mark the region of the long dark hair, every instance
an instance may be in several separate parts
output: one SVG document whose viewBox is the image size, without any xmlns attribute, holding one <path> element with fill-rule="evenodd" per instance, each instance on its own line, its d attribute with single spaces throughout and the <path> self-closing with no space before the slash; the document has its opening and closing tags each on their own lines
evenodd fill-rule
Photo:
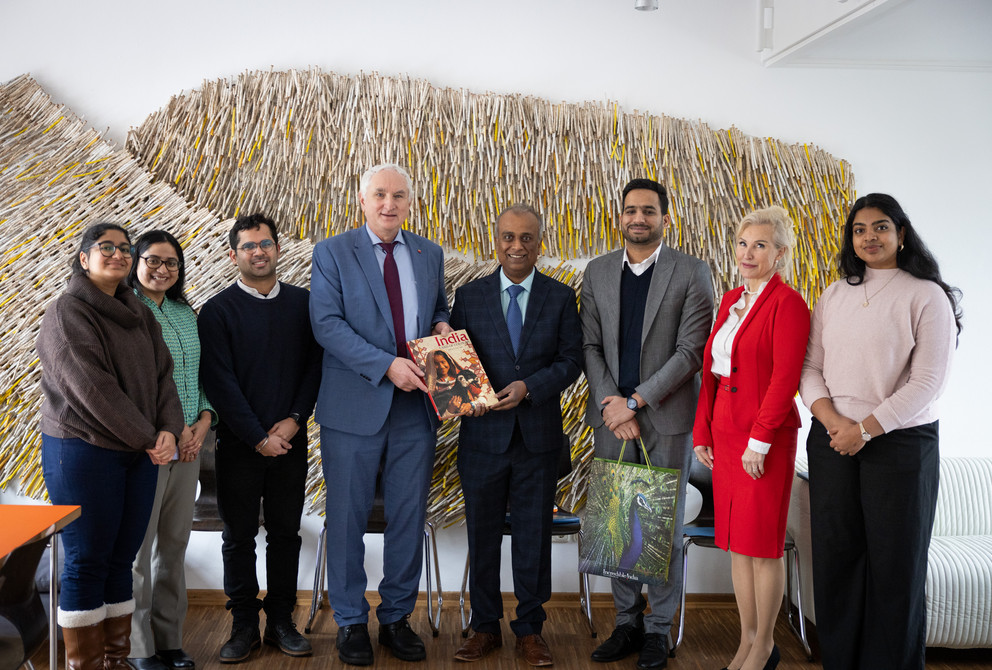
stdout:
<svg viewBox="0 0 992 670">
<path fill-rule="evenodd" d="M 73 258 L 70 265 L 71 269 L 71 277 L 77 275 L 88 275 L 87 270 L 84 269 L 79 259 L 80 253 L 88 253 L 92 246 L 97 243 L 100 237 L 109 230 L 115 230 L 123 233 L 130 245 L 131 241 L 127 231 L 119 224 L 105 222 L 101 222 L 88 227 L 83 231 L 79 248 Z M 132 250 L 132 273 L 134 269 L 134 253 Z"/>
<path fill-rule="evenodd" d="M 190 306 L 184 292 L 185 270 L 184 254 L 178 240 L 169 232 L 162 230 L 153 230 L 145 233 L 138 238 L 132 251 L 133 263 L 125 282 L 132 288 L 143 293 L 141 284 L 137 275 L 138 261 L 147 251 L 151 245 L 159 243 L 167 243 L 171 245 L 176 253 L 179 261 L 177 281 L 164 293 L 166 297 L 176 302 Z"/>
<path fill-rule="evenodd" d="M 866 208 L 877 208 L 893 221 L 898 231 L 903 231 L 902 248 L 897 253 L 897 266 L 917 278 L 932 281 L 942 288 L 951 304 L 958 334 L 963 330 L 962 320 L 963 312 L 960 305 L 961 291 L 943 281 L 936 259 L 916 232 L 904 210 L 892 196 L 880 193 L 871 193 L 856 200 L 848 216 L 844 229 L 843 243 L 839 257 L 840 271 L 850 285 L 860 285 L 864 279 L 866 263 L 855 254 L 853 243 L 853 232 L 854 218 L 859 211 Z"/>
</svg>

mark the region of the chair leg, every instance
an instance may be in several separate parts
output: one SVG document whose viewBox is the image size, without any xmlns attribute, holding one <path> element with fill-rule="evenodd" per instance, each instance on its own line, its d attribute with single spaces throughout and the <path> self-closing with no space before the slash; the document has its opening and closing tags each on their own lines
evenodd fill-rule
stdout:
<svg viewBox="0 0 992 670">
<path fill-rule="evenodd" d="M 431 628 L 433 637 L 439 637 L 439 625 L 443 600 L 440 576 L 439 560 L 437 551 L 435 530 L 432 522 L 427 521 L 425 525 L 424 553 L 425 557 L 425 570 L 427 590 L 427 604 L 429 624 Z M 433 563 L 433 576 L 432 573 L 432 561 Z"/>
<path fill-rule="evenodd" d="M 320 531 L 316 556 L 316 563 L 312 596 L 311 606 L 308 620 L 305 626 L 305 633 L 310 634 L 317 613 L 320 608 L 323 597 L 325 572 L 326 568 L 325 562 L 326 540 L 326 524 Z"/>
<path fill-rule="evenodd" d="M 691 538 L 685 537 L 683 541 L 683 550 L 682 583 L 680 600 L 678 636 L 675 642 L 671 647 L 670 651 L 672 657 L 683 640 L 685 628 L 686 592 L 687 576 L 687 568 L 688 564 L 687 557 L 688 548 L 692 543 Z"/>
<path fill-rule="evenodd" d="M 592 638 L 597 638 L 597 632 L 595 629 L 592 618 L 590 593 L 589 582 L 589 577 L 588 573 L 579 572 L 580 606 L 586 619 L 590 630 L 590 634 Z"/>
<path fill-rule="evenodd" d="M 794 635 L 800 640 L 809 661 L 813 661 L 814 657 L 808 641 L 805 619 L 802 601 L 802 585 L 799 549 L 794 547 L 786 553 L 790 555 L 787 561 L 787 575 L 786 604 L 788 624 Z M 792 583 L 792 573 L 794 565 L 796 576 L 796 597 L 798 629 L 794 620 L 791 603 Z"/>
<path fill-rule="evenodd" d="M 466 610 L 465 600 L 468 587 L 468 583 L 470 567 L 469 555 L 467 553 L 463 579 L 459 595 L 460 614 L 462 630 L 462 637 L 467 637 L 470 625 L 471 613 L 471 609 Z"/>
</svg>

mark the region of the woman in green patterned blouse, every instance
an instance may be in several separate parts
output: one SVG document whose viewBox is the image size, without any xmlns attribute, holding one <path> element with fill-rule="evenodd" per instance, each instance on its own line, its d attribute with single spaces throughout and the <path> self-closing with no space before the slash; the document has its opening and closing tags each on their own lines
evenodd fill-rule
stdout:
<svg viewBox="0 0 992 670">
<path fill-rule="evenodd" d="M 133 566 L 135 607 L 132 625 L 130 662 L 138 670 L 192 669 L 195 663 L 182 649 L 182 629 L 187 607 L 184 558 L 190 534 L 199 469 L 198 454 L 216 417 L 203 392 L 199 377 L 200 347 L 195 313 L 184 295 L 184 254 L 176 238 L 168 232 L 155 230 L 142 235 L 134 246 L 134 262 L 126 281 L 153 313 L 161 326 L 163 337 L 173 357 L 173 374 L 183 408 L 186 426 L 178 445 L 178 458 L 169 464 L 160 466 L 155 501 L 148 529 Z"/>
</svg>

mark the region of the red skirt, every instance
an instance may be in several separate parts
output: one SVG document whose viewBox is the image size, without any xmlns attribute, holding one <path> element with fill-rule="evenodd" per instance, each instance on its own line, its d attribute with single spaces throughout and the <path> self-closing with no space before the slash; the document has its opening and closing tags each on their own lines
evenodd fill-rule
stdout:
<svg viewBox="0 0 992 670">
<path fill-rule="evenodd" d="M 764 457 L 764 475 L 754 481 L 743 469 L 741 458 L 748 444 L 749 435 L 736 428 L 730 415 L 729 393 L 721 386 L 715 397 L 712 426 L 714 467 L 712 472 L 715 515 L 715 542 L 720 548 L 751 557 L 768 558 L 782 558 L 794 471 L 798 429 L 782 427 L 776 432 L 769 453 Z"/>
</svg>

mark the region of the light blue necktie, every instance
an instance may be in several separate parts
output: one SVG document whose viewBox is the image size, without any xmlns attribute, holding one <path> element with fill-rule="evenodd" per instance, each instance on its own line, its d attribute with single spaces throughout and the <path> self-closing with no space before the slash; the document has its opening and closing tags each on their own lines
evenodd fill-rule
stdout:
<svg viewBox="0 0 992 670">
<path fill-rule="evenodd" d="M 514 284 L 508 287 L 507 290 L 510 298 L 506 315 L 506 321 L 512 346 L 515 354 L 519 351 L 518 350 L 522 328 L 522 314 L 517 299 L 520 293 L 524 290 L 522 286 Z"/>
</svg>

